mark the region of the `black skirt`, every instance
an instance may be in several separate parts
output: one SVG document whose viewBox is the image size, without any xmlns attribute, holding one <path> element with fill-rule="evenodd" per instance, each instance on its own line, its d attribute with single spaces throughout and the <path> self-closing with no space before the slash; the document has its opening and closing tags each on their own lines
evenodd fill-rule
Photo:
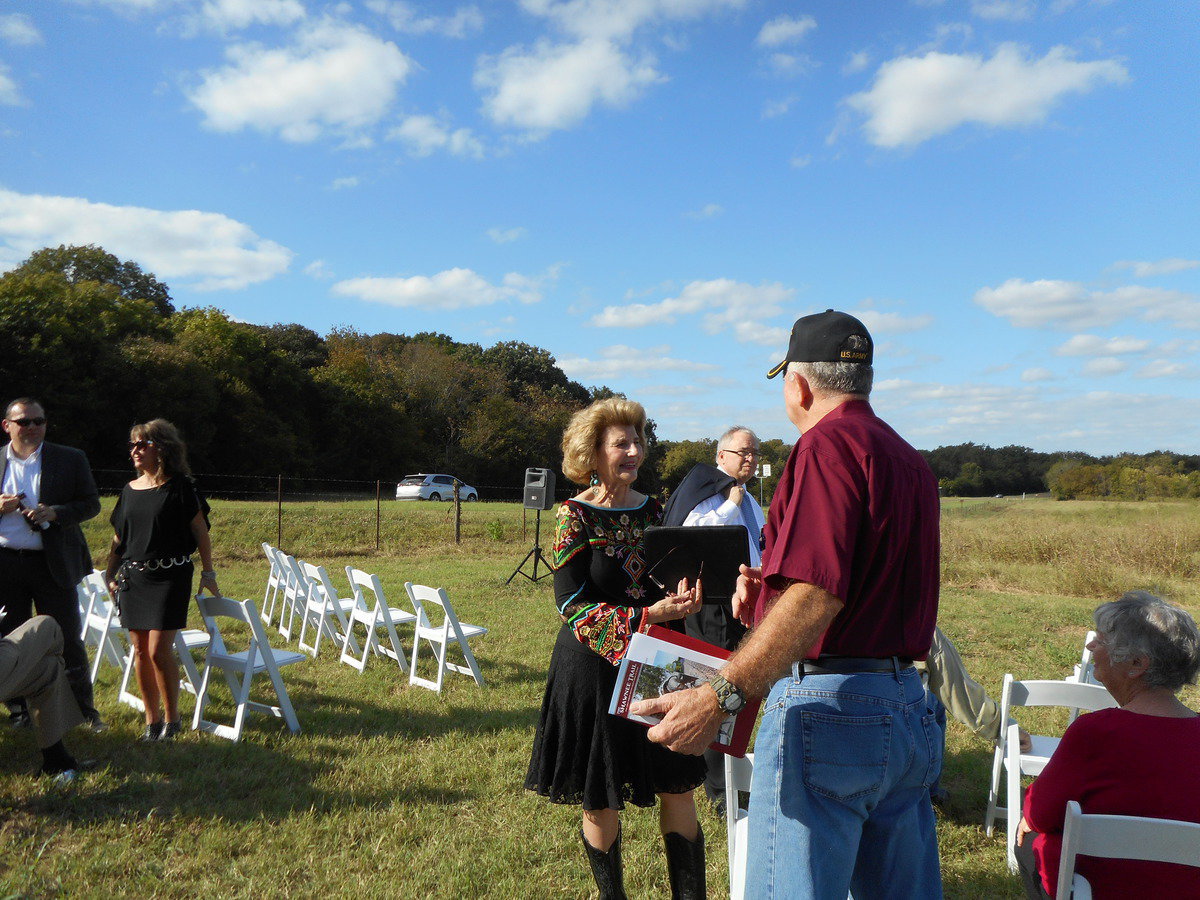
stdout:
<svg viewBox="0 0 1200 900">
<path fill-rule="evenodd" d="M 579 643 L 570 629 L 564 626 L 556 641 L 549 668 L 547 683 L 524 787 L 557 803 L 580 805 L 586 810 L 623 809 L 626 802 L 643 807 L 654 806 L 657 793 L 687 793 L 704 782 L 707 765 L 702 757 L 678 754 L 648 740 L 646 726 L 607 713 L 617 675 L 617 667 Z"/>
<path fill-rule="evenodd" d="M 186 626 L 193 582 L 194 566 L 190 561 L 185 564 L 151 571 L 139 570 L 129 566 L 123 567 L 120 573 L 122 587 L 117 596 L 121 624 L 129 630 L 180 630 Z"/>
</svg>

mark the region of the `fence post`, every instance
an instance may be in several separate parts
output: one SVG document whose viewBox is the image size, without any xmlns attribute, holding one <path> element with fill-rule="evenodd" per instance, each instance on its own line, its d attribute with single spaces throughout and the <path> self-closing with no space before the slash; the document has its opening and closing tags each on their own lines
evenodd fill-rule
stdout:
<svg viewBox="0 0 1200 900">
<path fill-rule="evenodd" d="M 453 485 L 453 495 L 455 511 L 455 543 L 459 545 L 461 537 L 461 513 L 460 490 L 460 482 L 456 479 Z"/>
<path fill-rule="evenodd" d="M 381 482 L 377 479 L 376 486 L 376 550 L 379 551 L 381 546 L 380 529 L 381 505 Z"/>
<path fill-rule="evenodd" d="M 280 473 L 277 478 L 277 548 L 282 548 L 282 476 Z"/>
</svg>

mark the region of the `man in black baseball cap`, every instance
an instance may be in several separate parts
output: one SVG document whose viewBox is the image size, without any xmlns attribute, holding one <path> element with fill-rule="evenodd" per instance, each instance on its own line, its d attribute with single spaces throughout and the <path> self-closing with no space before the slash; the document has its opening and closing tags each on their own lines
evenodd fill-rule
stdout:
<svg viewBox="0 0 1200 900">
<path fill-rule="evenodd" d="M 868 331 L 861 321 L 848 314 L 829 309 L 824 312 L 803 317 L 796 321 L 792 330 L 786 357 L 768 372 L 767 377 L 773 378 L 787 367 L 789 362 L 843 362 L 873 365 L 873 342 Z"/>
</svg>

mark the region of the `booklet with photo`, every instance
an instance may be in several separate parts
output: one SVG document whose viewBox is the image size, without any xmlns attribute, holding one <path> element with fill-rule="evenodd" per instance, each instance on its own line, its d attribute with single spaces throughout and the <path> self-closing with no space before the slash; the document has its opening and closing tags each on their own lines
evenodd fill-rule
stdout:
<svg viewBox="0 0 1200 900">
<path fill-rule="evenodd" d="M 647 632 L 633 634 L 628 650 L 619 665 L 617 681 L 609 708 L 610 713 L 650 726 L 657 724 L 661 717 L 632 715 L 628 710 L 633 703 L 704 684 L 716 675 L 731 653 L 717 646 L 659 626 L 651 626 Z M 737 757 L 745 755 L 761 701 L 751 699 L 737 715 L 727 717 L 710 748 Z"/>
</svg>

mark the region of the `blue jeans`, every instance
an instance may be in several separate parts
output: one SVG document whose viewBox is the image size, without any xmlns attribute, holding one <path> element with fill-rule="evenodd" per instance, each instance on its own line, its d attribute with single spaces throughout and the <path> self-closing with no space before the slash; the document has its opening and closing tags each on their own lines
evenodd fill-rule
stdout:
<svg viewBox="0 0 1200 900">
<path fill-rule="evenodd" d="M 769 693 L 756 743 L 750 810 L 747 897 L 810 900 L 845 900 L 849 894 L 858 898 L 940 898 L 942 894 L 934 817 L 928 790 L 940 775 L 943 736 L 915 669 L 909 668 L 898 673 L 790 676 L 778 681 Z"/>
</svg>

